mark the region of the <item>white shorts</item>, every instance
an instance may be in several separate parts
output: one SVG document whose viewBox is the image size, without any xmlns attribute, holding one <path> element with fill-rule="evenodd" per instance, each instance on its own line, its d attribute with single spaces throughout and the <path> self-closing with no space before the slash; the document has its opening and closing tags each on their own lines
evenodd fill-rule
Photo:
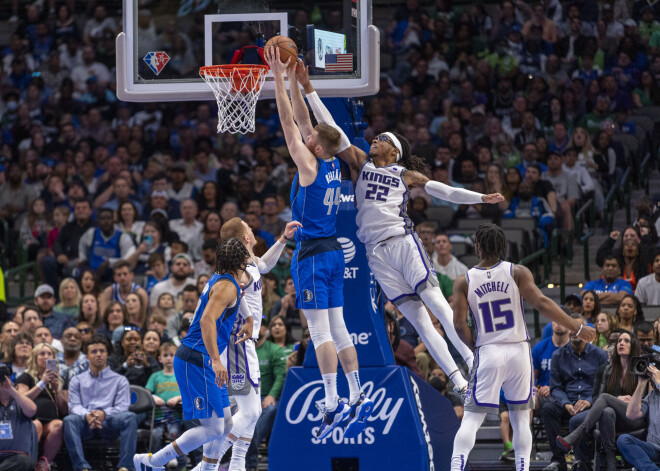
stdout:
<svg viewBox="0 0 660 471">
<path fill-rule="evenodd" d="M 228 371 L 228 391 L 230 395 L 238 394 L 239 395 L 248 394 L 252 386 L 258 393 L 260 384 L 260 375 L 259 362 L 256 351 L 256 345 L 254 340 L 250 339 L 240 344 L 235 345 L 236 337 L 232 335 L 228 346 L 221 355 L 221 360 L 223 364 Z"/>
<path fill-rule="evenodd" d="M 420 300 L 419 294 L 428 287 L 438 287 L 439 283 L 431 261 L 417 235 L 412 233 L 402 236 L 397 236 L 375 245 L 367 247 L 368 264 L 380 286 L 389 300 L 397 306 L 411 299 Z"/>
<path fill-rule="evenodd" d="M 531 351 L 528 341 L 509 344 L 490 344 L 479 347 L 475 350 L 474 365 L 471 371 L 464 405 L 465 411 L 482 412 L 497 412 L 500 401 L 500 390 L 502 390 L 509 410 L 521 410 L 532 409 L 534 405 L 534 395 Z"/>
</svg>

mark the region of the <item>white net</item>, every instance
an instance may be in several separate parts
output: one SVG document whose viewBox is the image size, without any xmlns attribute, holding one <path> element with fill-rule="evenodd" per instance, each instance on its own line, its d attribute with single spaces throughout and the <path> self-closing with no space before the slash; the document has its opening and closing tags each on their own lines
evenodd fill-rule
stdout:
<svg viewBox="0 0 660 471">
<path fill-rule="evenodd" d="M 268 68 L 264 65 L 250 65 L 234 64 L 225 66 L 209 66 L 200 68 L 200 75 L 212 89 L 218 105 L 218 133 L 243 133 L 254 132 L 255 126 L 255 113 L 256 105 Z"/>
</svg>

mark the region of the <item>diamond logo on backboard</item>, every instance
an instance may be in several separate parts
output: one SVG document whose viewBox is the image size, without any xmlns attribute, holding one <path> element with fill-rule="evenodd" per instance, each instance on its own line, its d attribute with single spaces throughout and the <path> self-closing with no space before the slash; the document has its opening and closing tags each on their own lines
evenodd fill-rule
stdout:
<svg viewBox="0 0 660 471">
<path fill-rule="evenodd" d="M 170 59 L 169 55 L 163 51 L 158 51 L 156 52 L 149 52 L 144 58 L 145 62 L 154 73 L 158 76 Z"/>
</svg>

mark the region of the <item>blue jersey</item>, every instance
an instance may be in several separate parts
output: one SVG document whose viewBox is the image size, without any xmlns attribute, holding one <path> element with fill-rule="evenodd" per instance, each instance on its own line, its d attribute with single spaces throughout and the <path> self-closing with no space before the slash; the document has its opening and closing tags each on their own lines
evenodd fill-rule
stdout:
<svg viewBox="0 0 660 471">
<path fill-rule="evenodd" d="M 96 228 L 94 232 L 94 236 L 89 258 L 89 264 L 91 268 L 96 269 L 107 259 L 120 257 L 119 241 L 122 233 L 118 230 L 106 241 L 103 239 L 100 228 Z"/>
<path fill-rule="evenodd" d="M 334 236 L 336 232 L 336 220 L 340 202 L 341 186 L 341 173 L 339 161 L 333 158 L 331 161 L 317 160 L 318 173 L 314 183 L 302 188 L 299 183 L 299 174 L 296 174 L 293 182 L 290 196 L 293 220 L 299 221 L 303 226 L 294 233 L 297 242 L 313 239 L 325 238 Z"/>
<path fill-rule="evenodd" d="M 223 313 L 216 321 L 218 351 L 221 354 L 227 346 L 231 329 L 235 322 L 241 298 L 240 293 L 240 287 L 234 278 L 228 274 L 219 274 L 215 273 L 207 282 L 203 290 L 194 313 L 194 317 L 187 334 L 181 341 L 182 344 L 192 349 L 207 355 L 210 355 L 203 342 L 200 321 L 202 315 L 209 300 L 209 293 L 213 285 L 221 280 L 229 280 L 235 285 L 237 292 L 237 300 L 234 306 L 226 308 Z"/>
</svg>

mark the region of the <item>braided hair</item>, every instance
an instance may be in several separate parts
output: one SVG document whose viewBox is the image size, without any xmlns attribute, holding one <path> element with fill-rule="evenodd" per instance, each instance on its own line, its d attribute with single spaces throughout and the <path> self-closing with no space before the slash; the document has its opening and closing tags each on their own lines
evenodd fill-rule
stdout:
<svg viewBox="0 0 660 471">
<path fill-rule="evenodd" d="M 475 244 L 478 244 L 480 253 L 480 258 L 483 260 L 491 259 L 504 260 L 507 254 L 507 239 L 502 229 L 498 226 L 491 223 L 479 225 L 474 236 Z"/>
<path fill-rule="evenodd" d="M 398 139 L 401 144 L 402 150 L 401 160 L 397 163 L 409 170 L 416 171 L 421 173 L 427 176 L 428 170 L 428 165 L 424 160 L 417 156 L 412 154 L 409 142 L 404 136 L 393 132 L 394 136 Z"/>
<path fill-rule="evenodd" d="M 245 270 L 249 256 L 249 252 L 243 243 L 238 238 L 231 238 L 218 243 L 216 250 L 216 273 L 232 273 L 236 274 L 240 271 Z"/>
</svg>

